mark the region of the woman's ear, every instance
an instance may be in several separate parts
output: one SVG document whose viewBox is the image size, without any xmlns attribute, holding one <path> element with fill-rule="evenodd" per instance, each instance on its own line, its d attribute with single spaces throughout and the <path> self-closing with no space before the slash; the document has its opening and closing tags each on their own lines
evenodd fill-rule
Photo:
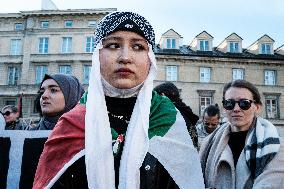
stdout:
<svg viewBox="0 0 284 189">
<path fill-rule="evenodd" d="M 255 104 L 256 108 L 256 114 L 260 114 L 262 110 L 262 104 Z"/>
<path fill-rule="evenodd" d="M 15 112 L 17 118 L 19 118 L 20 114 L 19 112 Z"/>
</svg>

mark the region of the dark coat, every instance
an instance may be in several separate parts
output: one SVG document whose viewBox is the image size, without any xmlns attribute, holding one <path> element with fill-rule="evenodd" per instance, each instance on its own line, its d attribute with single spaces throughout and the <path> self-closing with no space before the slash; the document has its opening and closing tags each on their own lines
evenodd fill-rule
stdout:
<svg viewBox="0 0 284 189">
<path fill-rule="evenodd" d="M 159 161 L 153 156 L 150 154 L 148 152 L 140 169 L 140 189 L 178 189 L 178 187 L 165 169 Z M 88 188 L 85 163 L 85 156 L 83 156 L 72 165 L 66 171 L 59 179 L 51 189 L 83 188 Z M 160 175 L 159 177 L 155 175 Z M 147 168 L 150 167 L 150 169 Z"/>
<path fill-rule="evenodd" d="M 176 101 L 178 102 L 174 102 L 174 104 L 178 110 L 179 110 L 183 117 L 186 123 L 188 131 L 191 137 L 193 144 L 197 149 L 198 147 L 198 139 L 197 130 L 195 126 L 197 122 L 199 119 L 199 117 L 193 113 L 192 109 L 183 102 L 181 101 Z"/>
<path fill-rule="evenodd" d="M 6 123 L 5 130 L 26 130 L 28 127 L 28 125 L 23 122 L 19 120 L 15 120 L 17 121 L 14 121 L 10 123 Z"/>
</svg>

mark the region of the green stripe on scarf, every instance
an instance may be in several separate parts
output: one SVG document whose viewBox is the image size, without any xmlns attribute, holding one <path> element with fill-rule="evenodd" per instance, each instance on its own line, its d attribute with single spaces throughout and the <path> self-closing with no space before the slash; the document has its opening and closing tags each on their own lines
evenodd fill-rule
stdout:
<svg viewBox="0 0 284 189">
<path fill-rule="evenodd" d="M 156 93 L 158 92 L 153 91 L 152 94 L 151 104 L 150 113 L 150 117 L 148 134 L 150 139 L 154 136 L 164 136 L 175 122 L 176 120 L 176 116 L 177 112 L 173 103 L 165 96 L 161 96 Z M 88 92 L 85 92 L 80 100 L 80 104 L 86 105 Z M 114 132 L 116 132 L 113 130 L 112 132 L 113 138 L 116 138 L 117 134 L 113 133 Z"/>
<path fill-rule="evenodd" d="M 162 96 L 158 95 L 154 90 L 152 93 L 151 107 L 150 110 L 150 116 L 149 129 L 148 134 L 150 139 L 154 136 L 164 136 L 175 122 L 176 120 L 176 116 L 177 112 L 173 103 L 166 96 Z"/>
<path fill-rule="evenodd" d="M 79 102 L 81 104 L 86 105 L 88 92 L 86 91 L 82 96 Z"/>
</svg>

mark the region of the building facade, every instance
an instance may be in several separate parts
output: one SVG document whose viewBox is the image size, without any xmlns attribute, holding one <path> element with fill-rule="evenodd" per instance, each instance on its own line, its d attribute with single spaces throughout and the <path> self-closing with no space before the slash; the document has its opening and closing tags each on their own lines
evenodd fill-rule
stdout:
<svg viewBox="0 0 284 189">
<path fill-rule="evenodd" d="M 175 30 L 171 29 L 163 34 L 156 50 L 156 54 L 159 70 L 158 78 L 156 82 L 159 83 L 166 81 L 171 81 L 177 85 L 181 92 L 182 97 L 185 102 L 190 105 L 195 113 L 201 116 L 206 106 L 218 103 L 221 107 L 222 97 L 222 91 L 225 84 L 236 79 L 245 79 L 256 85 L 260 92 L 262 99 L 263 106 L 261 116 L 269 120 L 278 126 L 284 126 L 284 45 L 274 50 L 274 40 L 267 35 L 262 36 L 246 49 L 242 49 L 242 38 L 235 33 L 230 34 L 221 44 L 213 48 L 213 36 L 204 31 L 196 36 L 189 45 L 183 45 L 178 43 L 183 39 Z"/>
<path fill-rule="evenodd" d="M 242 38 L 234 32 L 223 40 L 217 47 L 212 46 L 214 37 L 205 31 L 199 34 L 187 45 L 182 44 L 182 36 L 172 29 L 163 34 L 155 49 L 158 68 L 158 75 L 154 85 L 167 81 L 172 81 L 180 89 L 183 100 L 192 108 L 194 113 L 201 115 L 206 106 L 217 103 L 221 106 L 222 96 L 222 90 L 225 83 L 237 79 L 245 79 L 253 83 L 259 88 L 263 101 L 263 108 L 261 115 L 279 126 L 284 126 L 284 46 L 274 48 L 274 40 L 267 35 L 262 36 L 246 49 L 242 47 Z M 22 94 L 23 110 L 23 118 L 38 119 L 38 114 L 35 109 L 34 102 L 40 83 L 45 73 L 58 73 L 71 74 L 77 77 L 82 84 L 87 88 L 93 48 L 93 35 L 97 23 L 108 13 L 117 9 L 85 9 L 83 10 L 53 10 L 25 11 L 18 13 L 0 14 L 0 107 L 9 104 L 17 104 L 20 95 Z"/>
<path fill-rule="evenodd" d="M 39 85 L 45 73 L 53 74 L 58 73 L 71 74 L 76 76 L 83 83 L 85 87 L 88 83 L 92 52 L 93 52 L 94 32 L 98 22 L 107 14 L 117 9 L 86 9 L 82 10 L 51 10 L 25 11 L 18 13 L 0 14 L 0 107 L 9 104 L 13 104 L 17 105 L 19 97 L 22 93 L 23 113 L 23 117 L 38 118 L 38 114 L 34 106 L 35 96 L 39 88 Z"/>
</svg>

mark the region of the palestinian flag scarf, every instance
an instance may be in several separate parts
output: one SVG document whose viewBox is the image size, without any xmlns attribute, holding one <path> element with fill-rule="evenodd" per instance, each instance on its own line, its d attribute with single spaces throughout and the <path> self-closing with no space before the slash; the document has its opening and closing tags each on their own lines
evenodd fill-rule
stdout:
<svg viewBox="0 0 284 189">
<path fill-rule="evenodd" d="M 150 124 L 148 132 L 150 139 L 150 145 L 149 152 L 159 160 L 178 184 L 183 188 L 195 185 L 190 182 L 194 181 L 196 188 L 202 188 L 202 176 L 197 174 L 200 169 L 198 165 L 198 158 L 196 150 L 192 146 L 191 142 L 188 138 L 185 125 L 181 124 L 183 120 L 179 112 L 174 107 L 172 103 L 166 97 L 162 97 L 153 92 L 153 96 L 151 102 L 151 108 L 149 120 Z M 45 145 L 44 150 L 39 162 L 33 188 L 50 188 L 73 163 L 81 157 L 85 155 L 84 143 L 85 127 L 85 114 L 86 110 L 85 105 L 87 101 L 87 93 L 85 93 L 80 102 L 75 108 L 61 117 Z M 189 181 L 188 176 L 191 178 L 197 177 L 189 182 Z M 117 136 L 113 134 L 113 140 Z M 191 161 L 191 157 L 196 160 Z"/>
<path fill-rule="evenodd" d="M 64 161 L 58 159 L 60 166 L 64 168 L 54 171 L 53 176 L 48 175 L 49 179 L 43 179 L 45 172 L 44 166 L 47 166 L 48 161 L 55 157 L 48 155 L 45 149 L 39 163 L 34 184 L 34 188 L 50 188 L 64 170 L 79 158 L 85 154 L 86 172 L 89 189 L 115 189 L 115 181 L 114 162 L 112 140 L 112 134 L 105 99 L 105 94 L 102 82 L 102 76 L 100 72 L 99 50 L 103 48 L 102 43 L 102 39 L 108 34 L 109 30 L 114 31 L 116 26 L 120 26 L 120 22 L 130 19 L 135 22 L 142 32 L 147 40 L 149 48 L 148 57 L 151 63 L 148 75 L 141 87 L 137 95 L 137 99 L 126 131 L 123 150 L 121 157 L 119 171 L 119 184 L 118 189 L 138 189 L 140 185 L 140 168 L 148 151 L 157 158 L 164 166 L 180 188 L 200 188 L 203 183 L 198 153 L 193 146 L 186 128 L 186 124 L 180 113 L 176 111 L 173 105 L 166 105 L 154 114 L 152 115 L 150 109 L 155 107 L 152 101 L 156 99 L 152 96 L 153 85 L 153 81 L 156 77 L 157 69 L 155 56 L 153 51 L 154 47 L 152 44 L 152 29 L 148 32 L 148 25 L 141 16 L 130 12 L 126 14 L 117 12 L 110 15 L 99 24 L 95 37 L 95 49 L 93 54 L 88 91 L 88 99 L 85 106 L 79 105 L 65 115 L 58 123 L 45 147 L 49 152 L 55 150 L 50 144 L 59 145 L 63 144 L 61 153 L 66 153 L 67 147 L 63 148 L 65 142 L 71 145 L 72 151 Z M 157 117 L 157 125 L 163 125 L 158 128 L 154 123 L 150 123 L 151 116 Z M 75 132 L 58 132 L 64 128 L 77 130 Z M 162 115 L 156 114 L 165 108 L 167 115 Z M 77 146 L 71 143 L 71 137 L 75 137 Z M 53 141 L 54 138 L 62 140 L 63 141 Z M 167 111 L 170 106 L 173 111 Z M 48 169 L 54 169 L 51 165 Z M 149 132 L 151 129 L 156 132 Z M 56 158 L 63 154 L 56 155 Z M 172 119 L 172 124 L 168 121 Z M 165 120 L 168 125 L 164 125 Z M 121 27 L 127 27 L 122 24 Z M 77 125 L 72 127 L 73 123 Z M 110 23 L 112 27 L 108 27 Z M 192 164 L 191 158 L 194 160 Z M 157 152 L 164 152 L 160 154 Z"/>
</svg>

